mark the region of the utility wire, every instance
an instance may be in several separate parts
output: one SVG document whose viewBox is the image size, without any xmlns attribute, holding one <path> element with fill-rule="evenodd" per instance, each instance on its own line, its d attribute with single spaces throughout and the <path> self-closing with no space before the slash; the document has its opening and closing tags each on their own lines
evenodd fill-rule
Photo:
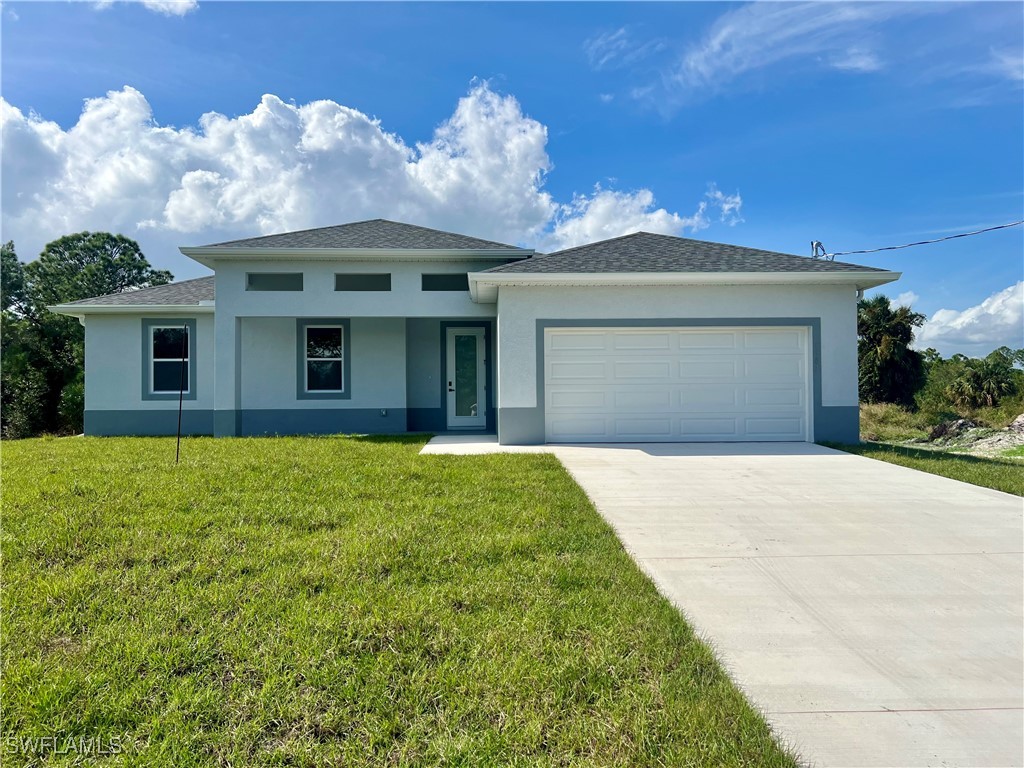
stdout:
<svg viewBox="0 0 1024 768">
<path fill-rule="evenodd" d="M 969 232 L 956 234 L 934 239 L 893 246 L 822 254 L 826 258 L 833 261 L 836 256 L 841 256 L 872 253 L 902 249 L 922 245 L 935 243 L 984 233 L 1017 226 L 1024 224 L 1024 220 L 1013 222 Z"/>
</svg>

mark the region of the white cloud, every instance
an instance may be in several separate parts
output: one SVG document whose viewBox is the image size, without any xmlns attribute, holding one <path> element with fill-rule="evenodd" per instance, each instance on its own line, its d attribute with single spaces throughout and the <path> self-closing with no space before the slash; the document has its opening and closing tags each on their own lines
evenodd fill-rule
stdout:
<svg viewBox="0 0 1024 768">
<path fill-rule="evenodd" d="M 687 50 L 670 76 L 670 80 L 678 87 L 689 90 L 715 88 L 754 70 L 764 69 L 788 60 L 813 63 L 821 56 L 845 56 L 862 41 L 866 26 L 902 12 L 903 4 L 813 3 L 753 3 L 728 12 L 719 17 L 702 40 Z"/>
<path fill-rule="evenodd" d="M 598 70 L 614 69 L 632 65 L 665 49 L 666 45 L 664 40 L 657 38 L 643 42 L 636 41 L 626 26 L 612 31 L 602 33 L 586 40 L 583 45 L 583 50 L 592 68 Z"/>
<path fill-rule="evenodd" d="M 934 313 L 919 332 L 915 346 L 919 348 L 933 347 L 946 355 L 958 352 L 973 356 L 983 356 L 1000 346 L 1008 346 L 1012 348 L 1024 348 L 1024 280 L 988 297 L 979 304 L 963 310 L 941 309 Z"/>
<path fill-rule="evenodd" d="M 741 214 L 742 206 L 742 199 L 738 191 L 731 195 L 726 195 L 719 190 L 716 184 L 710 183 L 705 197 L 710 201 L 711 205 L 719 211 L 719 220 L 731 227 L 744 221 Z"/>
<path fill-rule="evenodd" d="M 166 16 L 183 16 L 198 8 L 198 0 L 118 0 L 122 2 L 136 2 L 148 9 Z M 97 0 L 92 4 L 99 10 L 103 10 L 112 6 L 116 0 Z"/>
<path fill-rule="evenodd" d="M 884 67 L 877 54 L 871 50 L 856 46 L 847 49 L 835 55 L 830 59 L 830 63 L 834 68 L 844 71 L 866 73 L 879 71 Z"/>
<path fill-rule="evenodd" d="M 1012 82 L 1019 83 L 1024 82 L 1024 52 L 1006 49 L 1002 50 L 992 50 L 990 59 L 987 66 L 982 70 L 1004 77 Z"/>
<path fill-rule="evenodd" d="M 559 207 L 553 230 L 542 239 L 541 250 L 551 251 L 640 231 L 677 235 L 706 229 L 710 224 L 709 209 L 718 211 L 720 220 L 731 225 L 743 220 L 739 216 L 743 204 L 739 194 L 724 195 L 712 184 L 692 215 L 684 216 L 656 207 L 653 193 L 646 188 L 629 193 L 603 189 L 598 184 L 591 195 L 578 195 L 569 203 Z"/>
<path fill-rule="evenodd" d="M 178 128 L 158 124 L 144 95 L 130 86 L 87 101 L 77 122 L 67 129 L 1 101 L 3 239 L 14 239 L 22 259 L 32 258 L 46 242 L 62 234 L 87 229 L 117 231 L 138 239 L 151 261 L 186 276 L 199 270 L 175 252 L 178 246 L 377 217 L 397 219 L 507 242 L 554 247 L 645 229 L 676 234 L 708 227 L 711 221 L 738 222 L 742 201 L 739 195 L 724 195 L 712 184 L 690 217 L 657 207 L 649 189 L 628 192 L 600 188 L 560 205 L 543 187 L 552 165 L 546 149 L 547 127 L 524 114 L 515 97 L 497 94 L 484 83 L 474 85 L 428 141 L 411 146 L 362 112 L 326 99 L 297 106 L 267 94 L 251 113 L 229 117 L 210 111 L 194 126 Z"/>
<path fill-rule="evenodd" d="M 904 306 L 910 308 L 920 299 L 919 295 L 912 291 L 907 291 L 897 295 L 892 301 L 892 306 Z"/>
</svg>

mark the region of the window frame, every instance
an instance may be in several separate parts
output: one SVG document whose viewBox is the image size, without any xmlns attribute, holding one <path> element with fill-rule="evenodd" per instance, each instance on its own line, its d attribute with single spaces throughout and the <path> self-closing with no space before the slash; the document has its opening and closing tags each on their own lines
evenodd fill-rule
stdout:
<svg viewBox="0 0 1024 768">
<path fill-rule="evenodd" d="M 351 326 L 350 320 L 346 318 L 298 318 L 296 323 L 297 361 L 296 398 L 302 400 L 351 399 L 351 361 L 352 357 Z M 307 328 L 337 328 L 341 330 L 341 358 L 308 358 L 307 353 Z M 342 390 L 308 390 L 308 364 L 309 360 L 340 360 L 341 366 Z"/>
<path fill-rule="evenodd" d="M 342 293 L 375 292 L 373 293 L 392 292 L 392 273 L 371 273 L 345 272 L 343 273 L 335 273 L 334 277 L 335 281 L 334 291 Z M 354 278 L 356 284 L 363 283 L 358 287 L 339 287 L 339 284 L 345 280 Z M 371 284 L 374 277 L 382 283 L 386 283 L 386 287 L 365 287 Z"/>
<path fill-rule="evenodd" d="M 245 290 L 248 292 L 304 292 L 304 272 L 283 272 L 275 271 L 273 272 L 245 272 Z M 291 278 L 298 277 L 298 287 L 254 287 L 252 279 L 253 277 L 260 278 Z"/>
<path fill-rule="evenodd" d="M 180 397 L 184 400 L 197 400 L 197 321 L 195 317 L 179 318 L 168 318 L 142 318 L 142 353 L 141 358 L 142 400 L 156 401 L 169 400 L 177 401 Z M 180 362 L 181 358 L 154 358 L 154 332 L 158 329 L 178 329 L 187 328 L 188 340 L 186 361 L 188 365 L 185 390 L 179 394 L 178 389 L 154 391 L 155 377 L 155 363 L 159 361 L 171 361 Z"/>
<path fill-rule="evenodd" d="M 468 293 L 468 272 L 445 272 L 431 273 L 425 272 L 421 274 L 421 292 L 427 292 Z M 460 283 L 458 287 L 439 287 L 447 281 L 453 281 L 458 279 Z M 434 284 L 428 287 L 428 283 Z M 465 284 L 461 283 L 464 279 Z"/>
</svg>

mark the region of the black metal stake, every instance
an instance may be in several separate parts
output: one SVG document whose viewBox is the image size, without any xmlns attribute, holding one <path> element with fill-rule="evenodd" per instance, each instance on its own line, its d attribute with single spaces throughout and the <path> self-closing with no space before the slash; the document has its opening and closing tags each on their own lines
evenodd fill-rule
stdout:
<svg viewBox="0 0 1024 768">
<path fill-rule="evenodd" d="M 175 464 L 179 464 L 180 454 L 181 428 L 182 418 L 183 396 L 185 373 L 185 362 L 188 346 L 188 328 L 187 324 L 183 326 L 183 337 L 181 357 L 181 363 L 179 385 L 179 403 L 177 427 L 177 432 L 176 455 Z"/>
</svg>

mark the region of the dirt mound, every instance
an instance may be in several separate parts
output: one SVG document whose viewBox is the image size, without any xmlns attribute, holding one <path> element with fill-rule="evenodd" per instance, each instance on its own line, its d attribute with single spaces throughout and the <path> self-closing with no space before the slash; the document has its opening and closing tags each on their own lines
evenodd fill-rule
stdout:
<svg viewBox="0 0 1024 768">
<path fill-rule="evenodd" d="M 971 430 L 977 428 L 979 424 L 969 419 L 962 418 L 943 422 L 933 427 L 929 435 L 929 441 L 935 441 L 941 439 L 946 440 L 961 437 Z"/>
</svg>

